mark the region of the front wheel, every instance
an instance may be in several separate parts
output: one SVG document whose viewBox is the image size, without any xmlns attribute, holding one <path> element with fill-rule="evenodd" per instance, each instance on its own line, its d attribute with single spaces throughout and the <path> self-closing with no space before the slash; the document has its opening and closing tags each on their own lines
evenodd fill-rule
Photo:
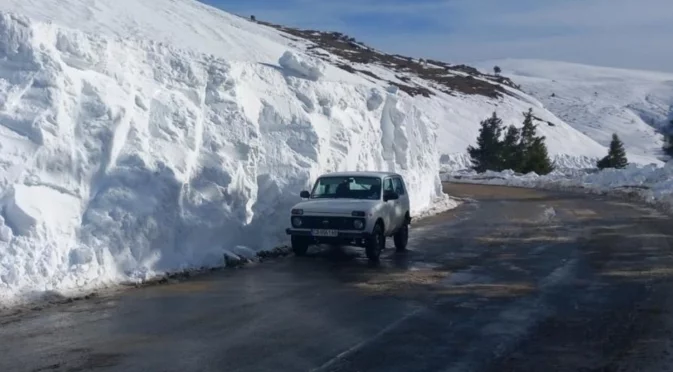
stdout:
<svg viewBox="0 0 673 372">
<path fill-rule="evenodd" d="M 365 249 L 367 258 L 372 261 L 378 261 L 382 250 L 385 248 L 385 237 L 382 224 L 378 222 L 373 229 L 371 237 L 368 238 Z"/>
<path fill-rule="evenodd" d="M 292 250 L 296 256 L 304 256 L 306 253 L 308 249 L 309 245 L 308 241 L 305 238 L 297 236 L 292 236 L 291 239 Z"/>
<path fill-rule="evenodd" d="M 405 222 L 404 224 L 397 232 L 394 236 L 394 242 L 397 252 L 401 252 L 405 251 L 408 243 L 409 229 L 409 224 Z"/>
</svg>

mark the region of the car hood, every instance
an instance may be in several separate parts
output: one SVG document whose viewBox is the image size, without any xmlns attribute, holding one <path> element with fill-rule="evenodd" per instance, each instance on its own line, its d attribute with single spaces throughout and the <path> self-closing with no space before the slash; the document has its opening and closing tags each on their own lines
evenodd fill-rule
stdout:
<svg viewBox="0 0 673 372">
<path fill-rule="evenodd" d="M 379 200 L 339 199 L 320 199 L 301 202 L 295 205 L 292 209 L 302 209 L 305 214 L 322 214 L 349 215 L 354 211 L 361 211 L 368 212 L 380 202 Z"/>
</svg>

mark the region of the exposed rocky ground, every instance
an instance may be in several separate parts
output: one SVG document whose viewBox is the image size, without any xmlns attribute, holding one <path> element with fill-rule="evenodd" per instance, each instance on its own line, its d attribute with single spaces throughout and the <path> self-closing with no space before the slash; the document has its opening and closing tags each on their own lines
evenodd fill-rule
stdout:
<svg viewBox="0 0 673 372">
<path fill-rule="evenodd" d="M 482 73 L 473 67 L 462 64 L 454 65 L 442 61 L 418 59 L 401 55 L 384 53 L 366 45 L 349 36 L 339 32 L 332 32 L 298 29 L 261 21 L 254 21 L 260 24 L 272 27 L 288 34 L 288 38 L 298 41 L 295 37 L 314 43 L 307 50 L 308 54 L 334 64 L 347 71 L 364 75 L 379 80 L 386 81 L 413 96 L 420 95 L 428 97 L 434 94 L 430 87 L 451 95 L 458 93 L 496 98 L 508 93 L 506 86 L 516 89 L 521 88 L 507 77 Z M 367 69 L 367 65 L 377 65 L 393 71 L 398 81 L 388 80 Z M 335 61 L 332 56 L 324 51 L 339 57 L 341 61 Z M 426 82 L 418 82 L 419 78 Z"/>
</svg>

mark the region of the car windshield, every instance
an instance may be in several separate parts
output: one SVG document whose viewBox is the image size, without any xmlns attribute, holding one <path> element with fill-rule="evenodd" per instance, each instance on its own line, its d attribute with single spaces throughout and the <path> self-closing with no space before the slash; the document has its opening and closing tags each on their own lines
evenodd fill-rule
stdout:
<svg viewBox="0 0 673 372">
<path fill-rule="evenodd" d="M 381 192 L 381 179 L 374 177 L 338 177 L 322 177 L 317 180 L 310 198 L 337 198 L 360 199 L 376 200 L 380 198 Z"/>
</svg>

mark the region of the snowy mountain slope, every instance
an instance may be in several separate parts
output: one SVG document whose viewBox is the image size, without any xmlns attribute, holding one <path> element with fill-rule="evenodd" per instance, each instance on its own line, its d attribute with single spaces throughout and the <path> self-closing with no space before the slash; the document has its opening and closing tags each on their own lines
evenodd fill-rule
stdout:
<svg viewBox="0 0 673 372">
<path fill-rule="evenodd" d="M 521 85 L 523 90 L 538 98 L 548 109 L 575 128 L 603 145 L 608 145 L 613 132 L 618 134 L 625 143 L 627 150 L 630 154 L 653 158 L 660 157 L 663 139 L 659 132 L 661 128 L 673 118 L 673 73 L 665 73 L 598 67 L 571 63 L 533 60 L 498 60 L 483 62 L 478 65 L 484 69 L 489 69 L 496 65 L 501 67 L 504 75 L 508 76 Z"/>
<path fill-rule="evenodd" d="M 440 191 L 440 157 L 448 168 L 460 166 L 467 146 L 475 141 L 479 122 L 496 109 L 507 123 L 521 122 L 521 113 L 531 105 L 540 118 L 555 125 L 540 124 L 540 131 L 548 136 L 549 150 L 567 165 L 586 166 L 606 149 L 552 115 L 535 99 L 515 90 L 506 80 L 471 73 L 468 68 L 457 66 L 432 81 L 423 70 L 396 71 L 379 64 L 351 63 L 365 73 L 342 68 L 343 56 L 327 53 L 321 62 L 306 54 L 319 48 L 310 41 L 236 17 L 190 0 L 5 0 L 0 3 L 0 289 L 0 304 L 53 290 L 65 293 L 122 281 L 144 279 L 163 272 L 221 264 L 223 254 L 269 248 L 287 240 L 283 233 L 287 211 L 298 198 L 297 194 L 322 172 L 334 170 L 394 170 L 408 178 L 414 214 L 452 205 Z M 428 65 L 435 77 L 444 72 Z"/>
<path fill-rule="evenodd" d="M 446 171 L 465 168 L 471 166 L 465 150 L 469 145 L 473 145 L 478 134 L 479 122 L 496 110 L 506 124 L 520 127 L 522 123 L 522 113 L 532 107 L 538 120 L 540 134 L 546 135 L 549 152 L 559 167 L 579 168 L 594 167 L 596 158 L 606 155 L 606 148 L 573 128 L 548 111 L 539 100 L 519 90 L 516 84 L 506 77 L 490 75 L 464 65 L 452 65 L 439 61 L 424 61 L 396 55 L 390 55 L 366 46 L 341 33 L 301 30 L 260 22 L 291 35 L 290 39 L 297 41 L 311 41 L 307 48 L 303 43 L 307 53 L 359 75 L 373 82 L 395 85 L 415 98 L 417 103 L 429 113 L 429 117 L 437 123 L 439 139 L 438 144 L 442 158 L 442 168 Z M 661 163 L 652 157 L 632 155 L 631 161 L 642 164 Z"/>
<path fill-rule="evenodd" d="M 382 53 L 337 33 L 293 29 L 261 22 L 253 22 L 227 13 L 192 0 L 157 0 L 147 1 L 125 0 L 98 0 L 94 1 L 66 0 L 55 2 L 47 0 L 5 0 L 0 5 L 0 9 L 19 13 L 37 20 L 68 26 L 74 25 L 82 31 L 124 38 L 157 41 L 181 49 L 210 54 L 228 60 L 254 62 L 277 66 L 279 56 L 288 48 L 306 52 L 327 62 L 324 80 L 354 84 L 369 84 L 380 87 L 395 85 L 407 93 L 416 94 L 413 101 L 421 110 L 433 113 L 427 117 L 440 127 L 438 149 L 446 163 L 442 166 L 447 169 L 465 167 L 467 145 L 474 144 L 480 121 L 489 116 L 494 109 L 509 123 L 520 125 L 523 111 L 533 106 L 538 117 L 556 124 L 555 128 L 540 128 L 549 139 L 549 151 L 561 167 L 587 167 L 593 164 L 593 158 L 603 156 L 606 150 L 590 138 L 575 131 L 545 109 L 538 101 L 515 90 L 507 79 L 483 74 L 468 66 L 447 64 L 439 61 L 420 62 L 416 59 Z M 653 159 L 633 157 L 635 162 L 648 163 Z M 574 139 L 569 144 L 567 138 Z"/>
</svg>

